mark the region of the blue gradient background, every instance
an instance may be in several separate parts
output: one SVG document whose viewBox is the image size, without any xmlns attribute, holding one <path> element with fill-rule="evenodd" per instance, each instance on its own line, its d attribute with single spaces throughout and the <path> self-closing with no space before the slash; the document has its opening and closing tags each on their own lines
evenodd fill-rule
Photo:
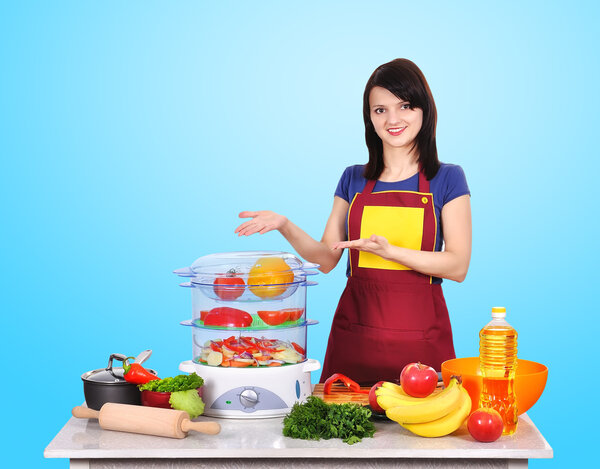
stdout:
<svg viewBox="0 0 600 469">
<path fill-rule="evenodd" d="M 519 356 L 547 364 L 551 370 L 544 395 L 528 413 L 555 451 L 554 460 L 531 461 L 531 467 L 561 466 L 590 459 L 597 431 L 597 311 L 593 286 L 596 260 L 597 205 L 592 193 L 599 169 L 596 143 L 599 98 L 598 9 L 595 2 L 501 2 L 483 5 L 479 2 L 323 2 L 22 2 L 0 6 L 1 214 L 3 403 L 2 447 L 4 461 L 24 460 L 23 466 L 67 467 L 67 460 L 43 460 L 42 451 L 69 418 L 71 407 L 83 401 L 81 373 L 104 365 L 110 352 L 133 354 L 150 347 L 154 352 L 149 364 L 163 375 L 177 374 L 179 361 L 191 358 L 190 332 L 178 323 L 190 316 L 190 292 L 181 288 L 171 271 L 211 252 L 261 249 L 292 250 L 277 232 L 240 239 L 233 234 L 241 210 L 269 209 L 283 213 L 313 236 L 320 239 L 339 177 L 346 166 L 366 161 L 360 98 L 367 79 L 376 66 L 397 57 L 411 58 L 423 69 L 437 102 L 439 157 L 464 167 L 473 196 L 473 256 L 465 283 L 444 282 L 459 357 L 477 355 L 479 329 L 487 322 L 491 305 L 506 305 L 510 322 L 519 330 Z M 322 361 L 331 318 L 345 282 L 344 261 L 309 290 L 308 315 L 321 323 L 309 330 L 309 356 Z"/>
</svg>

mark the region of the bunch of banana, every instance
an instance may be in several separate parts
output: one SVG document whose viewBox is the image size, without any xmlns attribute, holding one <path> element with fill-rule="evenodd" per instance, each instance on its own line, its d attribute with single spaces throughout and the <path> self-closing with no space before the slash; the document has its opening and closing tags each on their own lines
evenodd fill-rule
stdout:
<svg viewBox="0 0 600 469">
<path fill-rule="evenodd" d="M 468 417 L 471 409 L 471 400 L 468 393 L 460 383 L 458 378 L 453 376 L 445 389 L 437 389 L 430 395 L 424 398 L 418 398 L 410 396 L 398 385 L 385 381 L 380 388 L 376 390 L 377 402 L 386 412 L 386 416 L 417 435 L 425 437 L 438 437 L 447 435 L 458 429 Z"/>
</svg>

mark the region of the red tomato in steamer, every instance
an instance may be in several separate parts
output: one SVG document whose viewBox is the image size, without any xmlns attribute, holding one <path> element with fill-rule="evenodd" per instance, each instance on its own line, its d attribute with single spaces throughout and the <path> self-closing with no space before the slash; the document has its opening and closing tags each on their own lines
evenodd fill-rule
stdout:
<svg viewBox="0 0 600 469">
<path fill-rule="evenodd" d="M 469 432 L 473 438 L 481 442 L 492 442 L 497 440 L 502 434 L 504 426 L 502 417 L 499 412 L 494 409 L 488 408 L 479 408 L 470 415 L 467 425 Z"/>
<path fill-rule="evenodd" d="M 272 326 L 276 326 L 281 324 L 288 320 L 289 316 L 289 312 L 285 310 L 272 310 L 268 311 L 264 310 L 262 311 L 257 311 L 258 316 L 267 324 Z"/>
<path fill-rule="evenodd" d="M 431 394 L 437 386 L 438 376 L 435 370 L 431 366 L 424 365 L 420 363 L 411 363 L 405 366 L 402 371 L 400 377 L 400 383 L 403 390 L 411 396 L 423 398 Z"/>
<path fill-rule="evenodd" d="M 289 313 L 289 321 L 297 321 L 301 317 L 304 312 L 304 308 L 287 308 L 280 311 L 284 311 Z"/>
<path fill-rule="evenodd" d="M 223 277 L 217 277 L 214 281 L 213 289 L 216 295 L 223 300 L 235 300 L 243 294 L 245 289 L 245 283 L 243 279 L 232 275 L 230 275 Z"/>
</svg>

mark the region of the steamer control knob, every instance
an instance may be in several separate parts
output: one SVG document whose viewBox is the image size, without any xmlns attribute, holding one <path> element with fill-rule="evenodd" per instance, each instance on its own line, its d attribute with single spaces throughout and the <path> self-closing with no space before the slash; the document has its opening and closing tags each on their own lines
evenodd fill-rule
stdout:
<svg viewBox="0 0 600 469">
<path fill-rule="evenodd" d="M 244 389 L 240 394 L 240 402 L 244 408 L 248 408 L 253 407 L 258 403 L 258 396 L 257 392 L 253 389 Z"/>
</svg>

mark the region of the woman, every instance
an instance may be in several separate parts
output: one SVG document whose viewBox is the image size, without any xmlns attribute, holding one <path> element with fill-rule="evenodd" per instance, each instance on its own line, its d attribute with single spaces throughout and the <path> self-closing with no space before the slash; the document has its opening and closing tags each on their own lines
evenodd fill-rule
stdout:
<svg viewBox="0 0 600 469">
<path fill-rule="evenodd" d="M 327 273 L 337 265 L 344 248 L 349 248 L 348 281 L 334 316 L 321 377 L 321 382 L 335 372 L 342 373 L 363 384 L 371 384 L 380 380 L 396 380 L 405 364 L 419 361 L 440 370 L 442 361 L 455 357 L 450 322 L 441 286 L 442 278 L 462 282 L 467 274 L 471 251 L 471 227 L 470 194 L 463 171 L 459 166 L 439 163 L 435 135 L 437 114 L 431 91 L 420 69 L 408 59 L 396 59 L 377 68 L 367 82 L 363 99 L 363 113 L 369 160 L 367 164 L 348 167 L 344 172 L 335 193 L 333 207 L 321 241 L 316 241 L 285 217 L 270 211 L 243 212 L 238 216 L 251 219 L 235 229 L 240 236 L 279 230 L 302 258 L 321 265 L 320 270 Z"/>
</svg>

